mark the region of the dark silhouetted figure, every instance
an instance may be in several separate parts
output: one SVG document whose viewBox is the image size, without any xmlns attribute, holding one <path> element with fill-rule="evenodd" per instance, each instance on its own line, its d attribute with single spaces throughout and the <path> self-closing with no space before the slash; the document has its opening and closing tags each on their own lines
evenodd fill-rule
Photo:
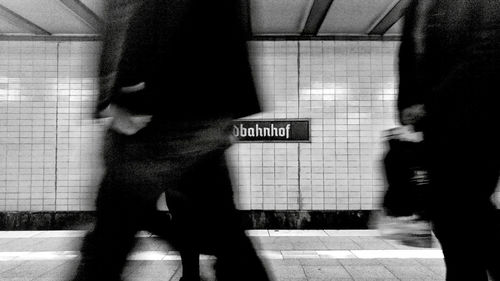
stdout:
<svg viewBox="0 0 500 281">
<path fill-rule="evenodd" d="M 400 50 L 400 77 L 399 108 L 402 124 L 416 123 L 423 128 L 428 155 L 429 172 L 431 183 L 431 217 L 436 235 L 442 245 L 447 271 L 447 280 L 462 280 L 487 281 L 489 275 L 494 280 L 500 280 L 500 219 L 492 198 L 498 182 L 500 167 L 500 139 L 498 134 L 500 97 L 500 0 L 414 0 L 406 12 L 402 44 Z"/>
<path fill-rule="evenodd" d="M 101 75 L 108 79 L 103 82 L 97 110 L 114 118 L 105 137 L 104 154 L 105 171 L 96 202 L 96 226 L 85 238 L 81 251 L 82 257 L 74 281 L 119 281 L 128 256 L 135 243 L 135 234 L 142 229 L 150 230 L 171 242 L 181 253 L 184 263 L 192 265 L 192 271 L 184 269 L 183 280 L 198 280 L 198 252 L 216 255 L 216 276 L 219 281 L 240 280 L 265 281 L 269 278 L 250 240 L 245 234 L 233 201 L 233 192 L 223 152 L 230 146 L 230 128 L 233 119 L 253 114 L 260 111 L 249 63 L 244 31 L 241 21 L 239 3 L 235 0 L 143 0 L 137 6 L 124 35 L 104 42 L 104 53 L 114 48 L 119 48 L 119 59 L 111 53 L 103 54 L 103 61 L 116 62 L 116 66 L 101 67 Z M 157 200 L 164 191 L 173 218 L 170 224 L 156 209 Z M 108 30 L 105 37 L 114 35 Z M 129 0 L 126 5 L 137 5 Z"/>
</svg>

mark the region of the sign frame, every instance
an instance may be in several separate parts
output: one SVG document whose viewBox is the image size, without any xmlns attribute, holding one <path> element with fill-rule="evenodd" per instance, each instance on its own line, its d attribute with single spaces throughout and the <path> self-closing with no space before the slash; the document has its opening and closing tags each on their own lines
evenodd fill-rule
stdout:
<svg viewBox="0 0 500 281">
<path fill-rule="evenodd" d="M 253 119 L 244 118 L 233 120 L 233 125 L 242 122 L 286 122 L 290 123 L 297 122 L 307 122 L 307 132 L 308 140 L 241 140 L 233 134 L 231 128 L 231 135 L 236 139 L 236 143 L 312 143 L 311 136 L 311 118 L 277 118 L 273 119 L 269 118 L 261 119 Z"/>
</svg>

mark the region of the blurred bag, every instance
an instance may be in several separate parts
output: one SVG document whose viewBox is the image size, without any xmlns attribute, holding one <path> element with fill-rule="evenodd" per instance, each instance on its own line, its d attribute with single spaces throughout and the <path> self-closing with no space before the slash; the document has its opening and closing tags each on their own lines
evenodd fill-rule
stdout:
<svg viewBox="0 0 500 281">
<path fill-rule="evenodd" d="M 425 160 L 425 154 L 422 133 L 414 132 L 412 126 L 403 126 L 388 131 L 387 141 L 389 148 L 383 160 L 387 185 L 387 188 L 383 200 L 383 212 L 377 220 L 377 227 L 381 230 L 382 236 L 388 239 L 392 239 L 397 240 L 406 245 L 421 247 L 432 247 L 432 236 L 430 223 L 428 220 L 428 211 L 427 202 L 429 199 L 429 188 L 430 188 Z"/>
<path fill-rule="evenodd" d="M 383 160 L 387 185 L 383 203 L 383 208 L 389 216 L 404 217 L 415 215 L 425 217 L 426 209 L 426 202 L 428 199 L 429 184 L 425 159 L 425 150 L 421 134 L 412 131 L 410 125 L 389 130 L 388 141 L 388 150 Z"/>
<path fill-rule="evenodd" d="M 382 212 L 374 219 L 376 227 L 380 232 L 382 238 L 390 240 L 394 240 L 402 244 L 407 246 L 427 248 L 432 248 L 434 243 L 434 239 L 430 222 L 415 215 L 406 217 L 399 217 L 389 216 Z"/>
</svg>

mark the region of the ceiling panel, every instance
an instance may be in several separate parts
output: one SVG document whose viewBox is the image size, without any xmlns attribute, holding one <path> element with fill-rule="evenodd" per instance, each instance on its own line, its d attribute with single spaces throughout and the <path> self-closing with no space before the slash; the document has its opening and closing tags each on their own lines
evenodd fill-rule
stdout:
<svg viewBox="0 0 500 281">
<path fill-rule="evenodd" d="M 27 34 L 29 33 L 27 30 L 23 29 L 11 24 L 10 22 L 1 18 L 0 19 L 0 34 Z"/>
<path fill-rule="evenodd" d="M 313 0 L 251 0 L 250 3 L 251 12 L 252 30 L 255 35 L 272 34 L 287 34 L 296 35 L 301 33 L 313 2 Z"/>
<path fill-rule="evenodd" d="M 326 17 L 324 22 L 319 31 L 319 35 L 346 34 L 366 34 L 371 26 L 381 17 L 394 2 L 394 0 L 335 0 L 332 5 Z"/>
<path fill-rule="evenodd" d="M 402 31 L 403 24 L 404 20 L 404 18 L 402 18 L 396 22 L 385 34 L 386 35 L 401 35 Z"/>
<path fill-rule="evenodd" d="M 56 34 L 91 34 L 95 33 L 92 29 L 75 15 L 58 0 L 0 0 L 0 4 L 4 6 L 23 17 L 51 33 Z"/>
<path fill-rule="evenodd" d="M 97 15 L 102 19 L 104 18 L 104 4 L 106 0 L 79 0 Z"/>
<path fill-rule="evenodd" d="M 314 0 L 249 0 L 253 35 L 301 35 L 313 4 Z M 398 0 L 334 0 L 319 31 L 319 35 L 365 35 L 376 22 L 383 17 Z M 76 34 L 95 35 L 96 31 L 71 11 L 58 0 L 0 0 L 0 4 L 11 10 L 52 34 Z M 5 34 L 11 34 L 30 33 L 27 29 L 16 25 L 5 18 L 0 17 L 0 33 Z M 78 0 L 103 20 L 105 0 Z M 402 22 L 400 19 L 385 35 L 400 35 Z"/>
</svg>

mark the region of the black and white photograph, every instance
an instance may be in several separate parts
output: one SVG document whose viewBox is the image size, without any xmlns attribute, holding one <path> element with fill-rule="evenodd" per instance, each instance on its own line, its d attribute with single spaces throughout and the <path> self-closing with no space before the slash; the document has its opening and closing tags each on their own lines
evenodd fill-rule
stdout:
<svg viewBox="0 0 500 281">
<path fill-rule="evenodd" d="M 500 0 L 0 0 L 0 281 L 500 281 Z"/>
</svg>

